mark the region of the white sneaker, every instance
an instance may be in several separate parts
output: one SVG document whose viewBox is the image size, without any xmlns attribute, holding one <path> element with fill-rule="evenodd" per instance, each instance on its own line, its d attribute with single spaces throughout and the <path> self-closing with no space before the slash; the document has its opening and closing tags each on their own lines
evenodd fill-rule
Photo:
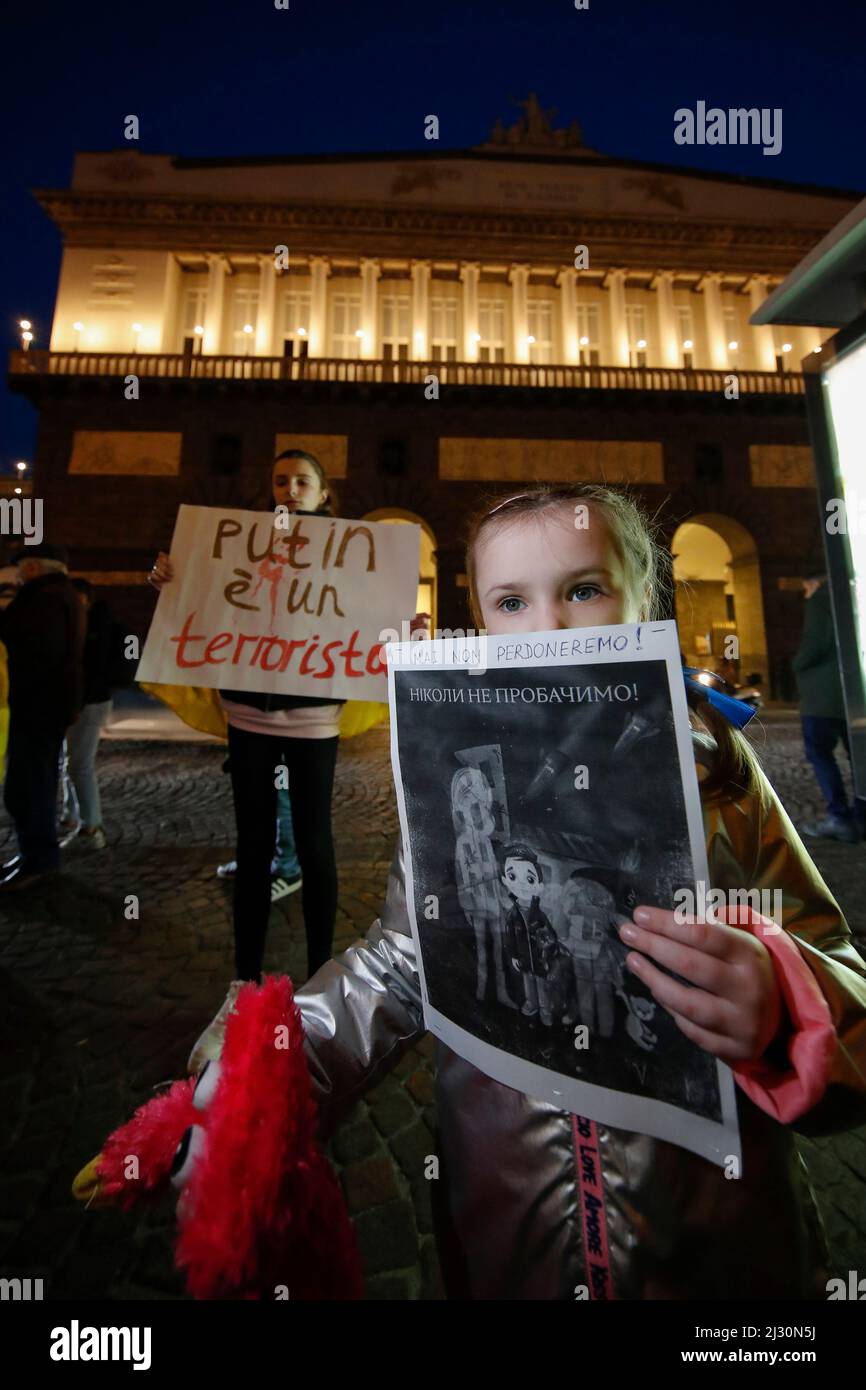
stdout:
<svg viewBox="0 0 866 1390">
<path fill-rule="evenodd" d="M 271 882 L 271 900 L 272 904 L 300 889 L 302 885 L 302 877 L 300 873 L 292 876 L 275 876 Z"/>
<path fill-rule="evenodd" d="M 227 995 L 219 1011 L 199 1037 L 188 1059 L 187 1069 L 190 1075 L 197 1075 L 203 1068 L 206 1062 L 218 1060 L 222 1049 L 227 1019 L 234 1009 L 238 993 L 246 981 L 235 980 L 231 982 Z"/>
</svg>

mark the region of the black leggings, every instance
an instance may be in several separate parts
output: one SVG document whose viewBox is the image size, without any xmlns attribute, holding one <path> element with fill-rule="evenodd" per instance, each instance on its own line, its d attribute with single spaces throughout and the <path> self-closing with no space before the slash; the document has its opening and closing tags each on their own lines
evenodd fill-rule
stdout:
<svg viewBox="0 0 866 1390">
<path fill-rule="evenodd" d="M 237 827 L 237 871 L 235 879 L 233 915 L 237 979 L 259 981 L 271 901 L 271 863 L 276 847 L 276 778 L 279 765 L 286 765 L 297 854 L 303 878 L 302 897 L 310 977 L 331 956 L 337 901 L 337 875 L 331 824 L 331 800 L 339 737 L 316 739 L 287 738 L 245 731 L 229 725 L 228 733 L 231 776 Z"/>
</svg>

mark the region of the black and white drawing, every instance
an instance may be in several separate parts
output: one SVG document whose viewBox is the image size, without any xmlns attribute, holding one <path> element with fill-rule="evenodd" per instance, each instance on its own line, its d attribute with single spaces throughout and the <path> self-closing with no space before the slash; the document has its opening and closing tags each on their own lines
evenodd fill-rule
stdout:
<svg viewBox="0 0 866 1390">
<path fill-rule="evenodd" d="M 418 946 L 429 1026 L 443 1041 L 497 1079 L 595 1119 L 667 1138 L 720 1162 L 739 1151 L 732 1077 L 716 1058 L 689 1042 L 624 962 L 628 953 L 617 932 L 640 901 L 672 908 L 676 891 L 706 877 L 701 815 L 674 624 L 531 635 L 515 647 L 488 637 L 484 673 L 458 661 L 467 645 L 441 641 L 421 666 L 409 645 L 391 649 L 392 754 L 407 855 L 407 887 Z M 590 633 L 619 634 L 625 641 L 595 650 Z"/>
</svg>

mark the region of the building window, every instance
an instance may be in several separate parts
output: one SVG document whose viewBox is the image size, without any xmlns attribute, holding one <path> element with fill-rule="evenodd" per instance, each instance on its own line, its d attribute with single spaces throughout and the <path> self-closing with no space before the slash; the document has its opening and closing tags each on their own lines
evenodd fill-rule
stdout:
<svg viewBox="0 0 866 1390">
<path fill-rule="evenodd" d="M 598 305 L 578 303 L 577 308 L 577 321 L 579 344 L 579 361 L 582 366 L 598 366 L 600 361 L 599 324 L 599 314 Z"/>
<path fill-rule="evenodd" d="M 646 316 L 644 307 L 640 305 L 626 305 L 625 309 L 629 356 L 629 366 L 634 367 L 645 367 L 647 363 L 646 352 Z"/>
<path fill-rule="evenodd" d="M 382 356 L 384 360 L 408 360 L 410 335 L 410 300 L 408 296 L 387 294 L 380 297 L 381 317 L 380 336 L 382 348 Z"/>
<path fill-rule="evenodd" d="M 688 371 L 694 368 L 694 327 L 691 306 L 676 305 L 675 310 L 678 334 L 678 344 L 683 368 Z"/>
<path fill-rule="evenodd" d="M 553 361 L 553 306 L 549 300 L 539 299 L 529 299 L 527 305 L 528 335 L 533 341 L 529 343 L 529 359 L 531 363 L 548 364 Z"/>
<path fill-rule="evenodd" d="M 332 299 L 332 353 L 335 358 L 360 358 L 361 301 L 360 296 L 342 293 L 336 293 Z"/>
<path fill-rule="evenodd" d="M 479 327 L 478 362 L 504 362 L 506 345 L 505 330 L 505 303 L 499 299 L 480 299 L 478 305 L 478 319 Z"/>
<path fill-rule="evenodd" d="M 458 300 L 453 297 L 431 297 L 430 305 L 431 315 L 430 356 L 432 361 L 454 361 L 457 357 Z"/>
<path fill-rule="evenodd" d="M 207 295 L 206 285 L 188 287 L 184 289 L 182 297 L 180 323 L 180 349 L 183 350 L 185 346 L 194 347 L 197 351 L 201 351 L 202 333 L 196 333 L 197 328 L 201 330 L 204 326 Z"/>
<path fill-rule="evenodd" d="M 232 298 L 232 345 L 231 350 L 234 355 L 250 355 L 255 349 L 255 332 L 259 294 L 257 289 L 236 288 Z"/>
<path fill-rule="evenodd" d="M 311 295 L 307 293 L 292 290 L 283 292 L 280 340 L 282 344 L 284 355 L 298 356 L 305 355 L 301 350 L 308 341 L 310 322 L 310 311 Z"/>
</svg>

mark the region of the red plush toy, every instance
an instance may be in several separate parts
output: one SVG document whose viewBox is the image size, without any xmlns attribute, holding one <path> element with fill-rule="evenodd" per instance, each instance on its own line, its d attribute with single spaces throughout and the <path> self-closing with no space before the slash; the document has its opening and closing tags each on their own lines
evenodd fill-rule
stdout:
<svg viewBox="0 0 866 1390">
<path fill-rule="evenodd" d="M 78 1175 L 73 1191 L 80 1199 L 116 1200 L 126 1208 L 164 1192 L 170 1180 L 183 1189 L 178 1205 L 177 1265 L 185 1272 L 188 1290 L 196 1299 L 259 1299 L 342 1300 L 362 1297 L 361 1263 L 353 1231 L 336 1177 L 315 1143 L 316 1115 L 304 1054 L 302 1022 L 288 977 L 274 977 L 242 987 L 228 1021 L 220 1062 L 209 1064 L 197 1080 L 180 1081 L 139 1109 L 132 1119 L 109 1137 L 100 1155 Z"/>
</svg>

